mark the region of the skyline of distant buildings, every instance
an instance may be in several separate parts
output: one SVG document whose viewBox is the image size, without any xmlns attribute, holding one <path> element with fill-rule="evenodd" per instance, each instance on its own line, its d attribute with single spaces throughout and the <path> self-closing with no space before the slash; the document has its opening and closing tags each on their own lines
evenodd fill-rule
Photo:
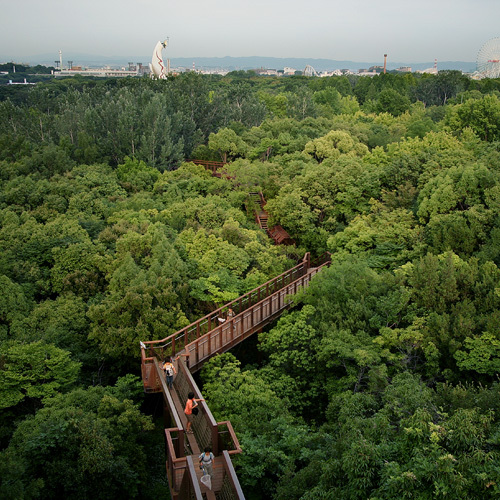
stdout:
<svg viewBox="0 0 500 500">
<path fill-rule="evenodd" d="M 325 77 L 348 75 L 367 76 L 374 76 L 383 72 L 385 67 L 376 65 L 368 68 L 361 68 L 356 71 L 349 69 L 345 69 L 325 70 L 316 72 L 312 66 L 306 66 L 305 70 L 301 70 L 293 67 L 286 66 L 282 69 L 266 68 L 263 67 L 250 70 L 261 76 L 288 76 L 299 75 Z M 112 77 L 143 76 L 150 73 L 150 69 L 141 63 L 129 63 L 129 67 L 114 68 L 107 66 L 100 68 L 93 68 L 71 65 L 71 67 L 61 69 L 57 69 L 52 73 L 57 77 L 79 75 L 102 77 Z M 170 68 L 170 74 L 177 74 L 187 72 L 194 72 L 202 74 L 215 74 L 223 76 L 233 70 L 223 68 L 201 68 L 197 69 L 194 64 L 191 68 L 183 66 Z M 416 70 L 415 73 L 422 73 L 437 74 L 438 71 L 436 63 L 433 67 L 422 70 Z M 403 66 L 389 71 L 395 71 L 403 73 L 413 72 L 411 66 Z"/>
<path fill-rule="evenodd" d="M 158 42 L 153 53 L 152 64 L 145 65 L 140 62 L 135 63 L 129 62 L 128 67 L 114 68 L 107 66 L 93 69 L 81 66 L 74 66 L 73 61 L 67 60 L 67 68 L 63 67 L 62 51 L 59 49 L 59 60 L 54 61 L 56 69 L 53 73 L 57 76 L 69 76 L 77 74 L 83 74 L 89 76 L 107 77 L 142 76 L 149 73 L 154 77 L 165 78 L 167 74 L 174 74 L 191 71 L 203 74 L 215 74 L 224 75 L 232 70 L 227 68 L 202 67 L 197 69 L 194 60 L 191 68 L 182 65 L 171 69 L 171 62 L 169 58 L 163 59 L 162 50 L 168 46 L 168 38 L 163 42 Z M 384 54 L 384 65 L 373 65 L 368 68 L 359 68 L 355 71 L 351 68 L 322 69 L 318 71 L 308 63 L 303 70 L 286 65 L 281 69 L 276 69 L 263 66 L 249 69 L 262 76 L 284 76 L 299 75 L 323 77 L 347 75 L 372 76 L 387 71 L 387 58 L 388 54 Z M 437 59 L 435 59 L 433 67 L 415 71 L 422 73 L 438 74 Z M 411 66 L 402 66 L 392 70 L 398 72 L 412 72 Z M 161 70 L 162 75 L 157 74 Z"/>
<path fill-rule="evenodd" d="M 210 74 L 225 75 L 233 70 L 254 71 L 257 75 L 266 76 L 283 76 L 300 75 L 322 77 L 340 76 L 344 75 L 373 76 L 385 72 L 410 73 L 408 72 L 438 74 L 438 67 L 436 58 L 433 66 L 427 68 L 421 63 L 416 64 L 417 68 L 407 65 L 387 67 L 387 54 L 384 54 L 384 66 L 376 64 L 369 66 L 355 68 L 355 62 L 317 59 L 311 59 L 312 64 L 318 64 L 319 70 L 307 63 L 307 59 L 289 58 L 254 57 L 250 58 L 193 58 L 192 64 L 187 63 L 186 58 L 174 60 L 176 64 L 171 66 L 170 59 L 165 59 L 163 63 L 168 74 L 177 74 L 185 72 L 194 72 L 202 74 Z M 100 65 L 97 61 L 86 60 L 86 56 L 82 55 L 73 58 L 82 58 L 82 62 L 69 60 L 63 62 L 62 53 L 59 50 L 59 60 L 55 60 L 54 64 L 40 63 L 49 68 L 54 67 L 52 74 L 57 77 L 80 75 L 106 78 L 119 77 L 134 77 L 148 75 L 151 70 L 151 64 L 144 64 L 140 62 L 114 63 L 110 60 Z M 473 70 L 472 63 L 444 61 L 442 69 L 456 69 L 475 78 L 482 78 Z M 270 65 L 282 63 L 282 67 Z M 260 66 L 249 66 L 258 62 Z M 302 66 L 293 65 L 294 62 Z M 197 67 L 195 62 L 200 63 Z M 343 63 L 347 64 L 342 68 Z"/>
</svg>

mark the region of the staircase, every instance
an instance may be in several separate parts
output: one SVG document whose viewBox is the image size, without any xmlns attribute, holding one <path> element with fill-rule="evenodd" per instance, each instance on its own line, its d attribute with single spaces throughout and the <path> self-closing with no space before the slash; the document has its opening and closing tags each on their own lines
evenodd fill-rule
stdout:
<svg viewBox="0 0 500 500">
<path fill-rule="evenodd" d="M 261 192 L 250 192 L 249 197 L 253 206 L 258 208 L 254 208 L 255 219 L 260 228 L 265 231 L 268 235 L 276 244 L 293 245 L 295 242 L 281 225 L 277 225 L 269 228 L 268 223 L 269 216 L 266 210 L 264 209 L 266 202 Z"/>
</svg>

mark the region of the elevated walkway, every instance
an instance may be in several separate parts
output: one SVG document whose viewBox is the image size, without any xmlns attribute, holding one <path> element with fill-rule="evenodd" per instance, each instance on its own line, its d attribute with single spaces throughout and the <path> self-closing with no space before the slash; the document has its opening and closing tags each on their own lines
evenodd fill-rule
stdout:
<svg viewBox="0 0 500 500">
<path fill-rule="evenodd" d="M 184 408 L 188 393 L 193 391 L 196 399 L 204 399 L 192 376 L 214 355 L 230 349 L 277 318 L 292 305 L 294 296 L 308 286 L 313 276 L 330 263 L 330 255 L 326 254 L 312 262 L 307 253 L 303 260 L 291 269 L 162 340 L 141 342 L 141 365 L 144 390 L 149 393 L 159 392 L 163 393 L 165 424 L 166 452 L 166 467 L 172 499 L 177 500 L 188 498 L 212 498 L 243 499 L 244 497 L 231 461 L 231 456 L 242 451 L 230 422 L 216 422 L 205 401 L 199 403 L 200 413 L 194 419 L 193 428 L 194 434 L 185 434 L 186 423 Z M 206 446 L 211 446 L 215 457 L 213 485 L 211 491 L 200 483 L 201 472 L 198 467 L 198 456 Z M 168 389 L 158 361 L 174 357 L 177 371 L 172 391 Z M 228 316 L 229 308 L 234 314 Z"/>
<path fill-rule="evenodd" d="M 266 201 L 262 192 L 250 192 L 248 198 L 255 206 L 255 212 L 254 210 L 255 219 L 260 228 L 265 231 L 268 235 L 276 244 L 293 245 L 295 242 L 281 225 L 276 225 L 270 228 L 268 226 L 268 221 L 269 215 L 265 209 Z M 186 161 L 202 166 L 207 170 L 211 172 L 213 176 L 220 178 L 234 179 L 235 177 L 228 174 L 223 167 L 229 163 L 215 161 L 192 159 L 186 160 Z"/>
<path fill-rule="evenodd" d="M 234 178 L 222 170 L 222 169 L 228 162 L 223 162 L 207 160 L 192 159 L 188 159 L 184 162 L 190 162 L 202 166 L 207 170 L 211 172 L 213 177 L 223 178 L 221 177 L 232 179 Z"/>
<path fill-rule="evenodd" d="M 171 496 L 174 500 L 212 498 L 219 498 L 219 492 L 225 492 L 222 498 L 235 499 L 245 499 L 231 461 L 231 455 L 242 452 L 230 422 L 216 422 L 205 402 L 201 401 L 198 407 L 200 411 L 192 424 L 193 434 L 187 434 L 185 430 L 187 422 L 183 409 L 189 392 L 193 392 L 196 399 L 202 399 L 201 393 L 182 359 L 176 361 L 177 373 L 172 391 L 168 389 L 163 373 L 156 358 L 153 363 L 156 375 L 160 383 L 163 396 L 165 425 L 166 459 L 166 469 Z M 202 474 L 198 464 L 198 457 L 206 446 L 210 446 L 215 456 L 211 491 L 199 482 Z"/>
<path fill-rule="evenodd" d="M 265 231 L 268 235 L 276 244 L 293 245 L 295 242 L 281 225 L 276 225 L 270 228 L 268 226 L 268 220 L 269 216 L 267 211 L 265 209 L 266 201 L 262 192 L 249 192 L 249 198 L 257 208 L 255 210 L 255 219 L 260 228 Z"/>
</svg>

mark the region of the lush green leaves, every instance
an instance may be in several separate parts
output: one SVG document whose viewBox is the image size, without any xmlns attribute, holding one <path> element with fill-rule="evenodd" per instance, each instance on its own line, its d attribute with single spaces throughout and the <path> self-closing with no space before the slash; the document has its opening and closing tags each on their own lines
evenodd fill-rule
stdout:
<svg viewBox="0 0 500 500">
<path fill-rule="evenodd" d="M 144 432 L 153 428 L 149 418 L 141 414 L 131 400 L 116 397 L 112 388 L 106 389 L 97 387 L 86 390 L 80 389 L 66 395 L 60 395 L 47 403 L 46 407 L 38 411 L 36 416 L 23 421 L 18 427 L 13 437 L 8 453 L 18 461 L 19 468 L 11 470 L 14 479 L 23 484 L 25 489 L 38 488 L 39 498 L 48 498 L 72 496 L 76 498 L 107 498 L 119 496 L 137 497 L 140 490 L 146 486 L 145 449 L 140 440 Z M 3 488 L 8 478 L 3 475 Z"/>
<path fill-rule="evenodd" d="M 7 498 L 101 498 L 159 496 L 144 489 L 150 464 L 164 462 L 160 456 L 146 457 L 143 439 L 152 426 L 130 399 L 141 401 L 141 383 L 130 375 L 109 388 L 94 386 L 138 370 L 138 341 L 163 338 L 212 309 L 279 274 L 306 252 L 332 251 L 332 264 L 316 276 L 296 307 L 259 336 L 259 353 L 244 344 L 234 350 L 247 364 L 226 353 L 205 365 L 202 389 L 216 418 L 232 420 L 244 452 L 236 461 L 246 497 L 288 500 L 327 498 L 497 498 L 500 481 L 498 449 L 500 402 L 496 380 L 500 356 L 500 220 L 497 80 L 470 80 L 457 72 L 320 78 L 257 78 L 252 72 L 206 77 L 192 72 L 160 82 L 141 79 L 99 81 L 59 80 L 24 91 L 0 103 L 0 311 L 2 430 L 0 434 L 0 496 Z M 298 243 L 291 247 L 275 246 L 255 224 L 248 192 L 263 191 L 270 224 L 281 224 Z M 185 158 L 233 160 L 216 176 Z"/>
<path fill-rule="evenodd" d="M 39 341 L 26 344 L 22 344 L 18 342 L 2 342 L 2 368 L 0 372 L 1 385 L 0 406 L 3 409 L 15 406 L 27 399 L 37 401 L 42 401 L 68 389 L 73 386 L 77 378 L 80 367 L 80 363 L 72 361 L 69 352 Z"/>
</svg>

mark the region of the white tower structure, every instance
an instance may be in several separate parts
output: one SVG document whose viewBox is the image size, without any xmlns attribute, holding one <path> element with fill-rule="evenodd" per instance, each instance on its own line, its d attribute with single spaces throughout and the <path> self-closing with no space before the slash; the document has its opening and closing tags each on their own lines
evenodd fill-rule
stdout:
<svg viewBox="0 0 500 500">
<path fill-rule="evenodd" d="M 59 50 L 59 60 L 60 64 L 59 65 L 61 71 L 62 69 L 62 50 Z"/>
<path fill-rule="evenodd" d="M 158 41 L 154 49 L 152 58 L 152 62 L 150 63 L 151 77 L 159 79 L 167 79 L 167 72 L 163 61 L 162 54 L 162 49 L 167 47 L 168 43 L 168 38 L 162 42 L 163 41 Z"/>
</svg>

